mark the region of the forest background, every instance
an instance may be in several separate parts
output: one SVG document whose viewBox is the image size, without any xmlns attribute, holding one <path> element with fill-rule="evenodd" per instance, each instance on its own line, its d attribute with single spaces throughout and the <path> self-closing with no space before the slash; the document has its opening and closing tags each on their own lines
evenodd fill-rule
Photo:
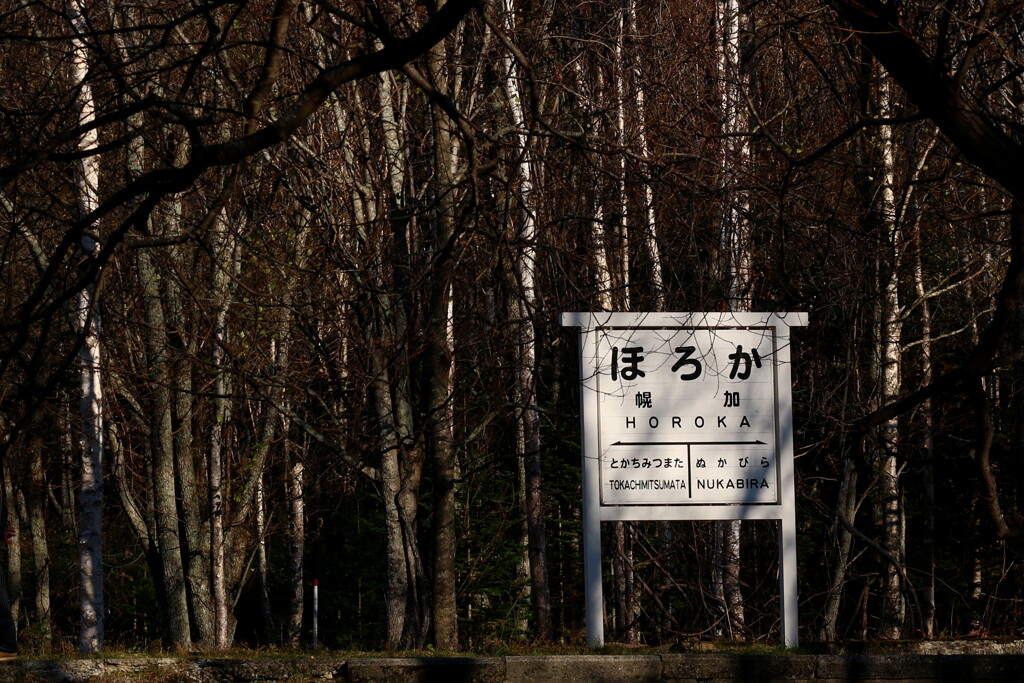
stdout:
<svg viewBox="0 0 1024 683">
<path fill-rule="evenodd" d="M 995 1 L 765 0 L 447 0 L 5 0 L 0 6 L 0 345 L 0 416 L 4 517 L 18 535 L 3 559 L 14 610 L 25 646 L 220 648 L 309 642 L 312 581 L 319 583 L 321 641 L 330 647 L 475 649 L 516 641 L 583 643 L 578 369 L 575 335 L 557 324 L 560 311 L 807 311 L 812 325 L 793 334 L 801 637 L 812 640 L 1017 634 L 1024 625 L 1021 554 L 1024 429 L 1021 203 L 1024 198 L 1024 12 L 1020 3 Z M 629 644 L 718 638 L 777 642 L 779 621 L 775 523 L 613 523 L 604 535 L 608 638 Z"/>
</svg>

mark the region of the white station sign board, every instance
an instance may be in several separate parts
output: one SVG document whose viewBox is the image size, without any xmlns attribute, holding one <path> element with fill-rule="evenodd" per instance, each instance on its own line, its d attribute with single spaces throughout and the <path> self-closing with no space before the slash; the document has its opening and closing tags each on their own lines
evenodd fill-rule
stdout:
<svg viewBox="0 0 1024 683">
<path fill-rule="evenodd" d="M 780 587 L 783 599 L 783 644 L 796 646 L 795 521 L 789 327 L 807 325 L 805 313 L 563 313 L 561 324 L 580 329 L 581 418 L 583 435 L 584 531 L 588 600 L 588 639 L 595 648 L 603 643 L 603 601 L 600 595 L 600 520 L 714 520 L 747 519 L 780 520 Z"/>
<path fill-rule="evenodd" d="M 776 335 L 773 328 L 718 329 L 701 326 L 658 329 L 600 328 L 597 334 L 597 387 L 599 404 L 601 505 L 650 505 L 779 503 L 777 386 L 774 371 Z"/>
</svg>

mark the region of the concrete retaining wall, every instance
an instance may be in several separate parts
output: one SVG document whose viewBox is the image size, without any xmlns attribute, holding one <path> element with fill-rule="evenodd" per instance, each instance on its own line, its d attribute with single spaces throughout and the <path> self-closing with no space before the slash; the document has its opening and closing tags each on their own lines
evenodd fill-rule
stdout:
<svg viewBox="0 0 1024 683">
<path fill-rule="evenodd" d="M 321 657 L 250 660 L 163 658 L 140 659 L 37 660 L 0 664 L 0 681 L 83 681 L 160 683 L 180 680 L 201 683 L 340 681 L 364 682 L 551 681 L 617 682 L 622 681 L 677 681 L 681 683 L 715 683 L 729 681 L 864 681 L 875 682 L 918 681 L 1024 681 L 1024 655 L 741 655 L 696 653 L 628 656 L 615 655 L 436 658 L 380 658 L 334 659 Z"/>
</svg>

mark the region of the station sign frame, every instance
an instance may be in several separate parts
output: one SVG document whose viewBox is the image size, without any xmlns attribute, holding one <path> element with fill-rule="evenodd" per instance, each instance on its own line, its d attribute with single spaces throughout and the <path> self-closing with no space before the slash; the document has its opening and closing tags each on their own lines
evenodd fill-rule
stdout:
<svg viewBox="0 0 1024 683">
<path fill-rule="evenodd" d="M 560 325 L 579 329 L 584 527 L 584 570 L 586 587 L 588 644 L 595 649 L 604 645 L 600 526 L 601 521 L 662 520 L 778 520 L 782 645 L 798 646 L 795 507 L 791 380 L 790 328 L 807 325 L 807 313 L 692 312 L 686 313 L 634 313 L 578 312 L 561 314 Z"/>
</svg>

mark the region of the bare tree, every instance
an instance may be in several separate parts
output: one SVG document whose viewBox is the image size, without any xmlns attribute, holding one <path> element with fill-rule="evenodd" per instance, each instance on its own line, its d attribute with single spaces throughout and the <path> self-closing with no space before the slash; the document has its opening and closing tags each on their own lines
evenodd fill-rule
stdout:
<svg viewBox="0 0 1024 683">
<path fill-rule="evenodd" d="M 535 636 L 539 642 L 551 642 L 554 637 L 546 549 L 547 545 L 542 497 L 540 416 L 538 411 L 536 379 L 535 274 L 539 234 L 537 224 L 539 191 L 535 185 L 535 172 L 525 105 L 528 98 L 528 82 L 521 73 L 521 66 L 512 54 L 503 56 L 503 87 L 513 129 L 516 162 L 514 191 L 510 199 L 510 217 L 517 252 L 512 270 L 517 290 L 514 306 L 517 329 L 517 369 L 518 425 L 523 472 L 523 502 L 527 528 L 529 565 Z M 507 1 L 501 6 L 503 29 L 512 33 L 516 27 L 514 21 L 516 9 L 513 2 Z"/>
<path fill-rule="evenodd" d="M 82 653 L 96 653 L 102 649 L 104 638 L 104 604 L 102 538 L 103 487 L 103 400 L 99 322 L 96 303 L 95 276 L 84 283 L 77 296 L 77 325 L 83 340 L 79 350 L 81 385 L 82 454 L 81 469 L 82 482 L 79 515 L 80 647 Z M 76 143 L 82 155 L 76 169 L 79 211 L 84 220 L 89 220 L 100 204 L 99 159 L 96 155 L 98 135 L 94 125 L 97 113 L 91 85 L 86 82 L 90 62 L 83 36 L 89 32 L 82 3 L 72 0 L 67 10 L 72 30 L 72 58 L 70 78 L 76 101 L 78 124 L 83 132 Z M 100 243 L 89 234 L 81 234 L 80 245 L 83 255 L 91 264 L 99 261 Z"/>
<path fill-rule="evenodd" d="M 746 193 L 742 188 L 745 169 L 750 164 L 750 153 L 745 98 L 746 84 L 740 56 L 741 12 L 738 0 L 720 0 L 717 4 L 716 37 L 718 41 L 718 76 L 722 126 L 721 159 L 722 186 L 724 203 L 719 230 L 725 290 L 725 308 L 735 311 L 751 311 L 753 298 L 753 249 L 752 225 L 748 219 L 749 201 Z M 725 621 L 724 632 L 734 639 L 746 630 L 745 609 L 740 577 L 741 563 L 741 523 L 738 519 L 716 523 L 714 574 L 713 586 Z"/>
</svg>

